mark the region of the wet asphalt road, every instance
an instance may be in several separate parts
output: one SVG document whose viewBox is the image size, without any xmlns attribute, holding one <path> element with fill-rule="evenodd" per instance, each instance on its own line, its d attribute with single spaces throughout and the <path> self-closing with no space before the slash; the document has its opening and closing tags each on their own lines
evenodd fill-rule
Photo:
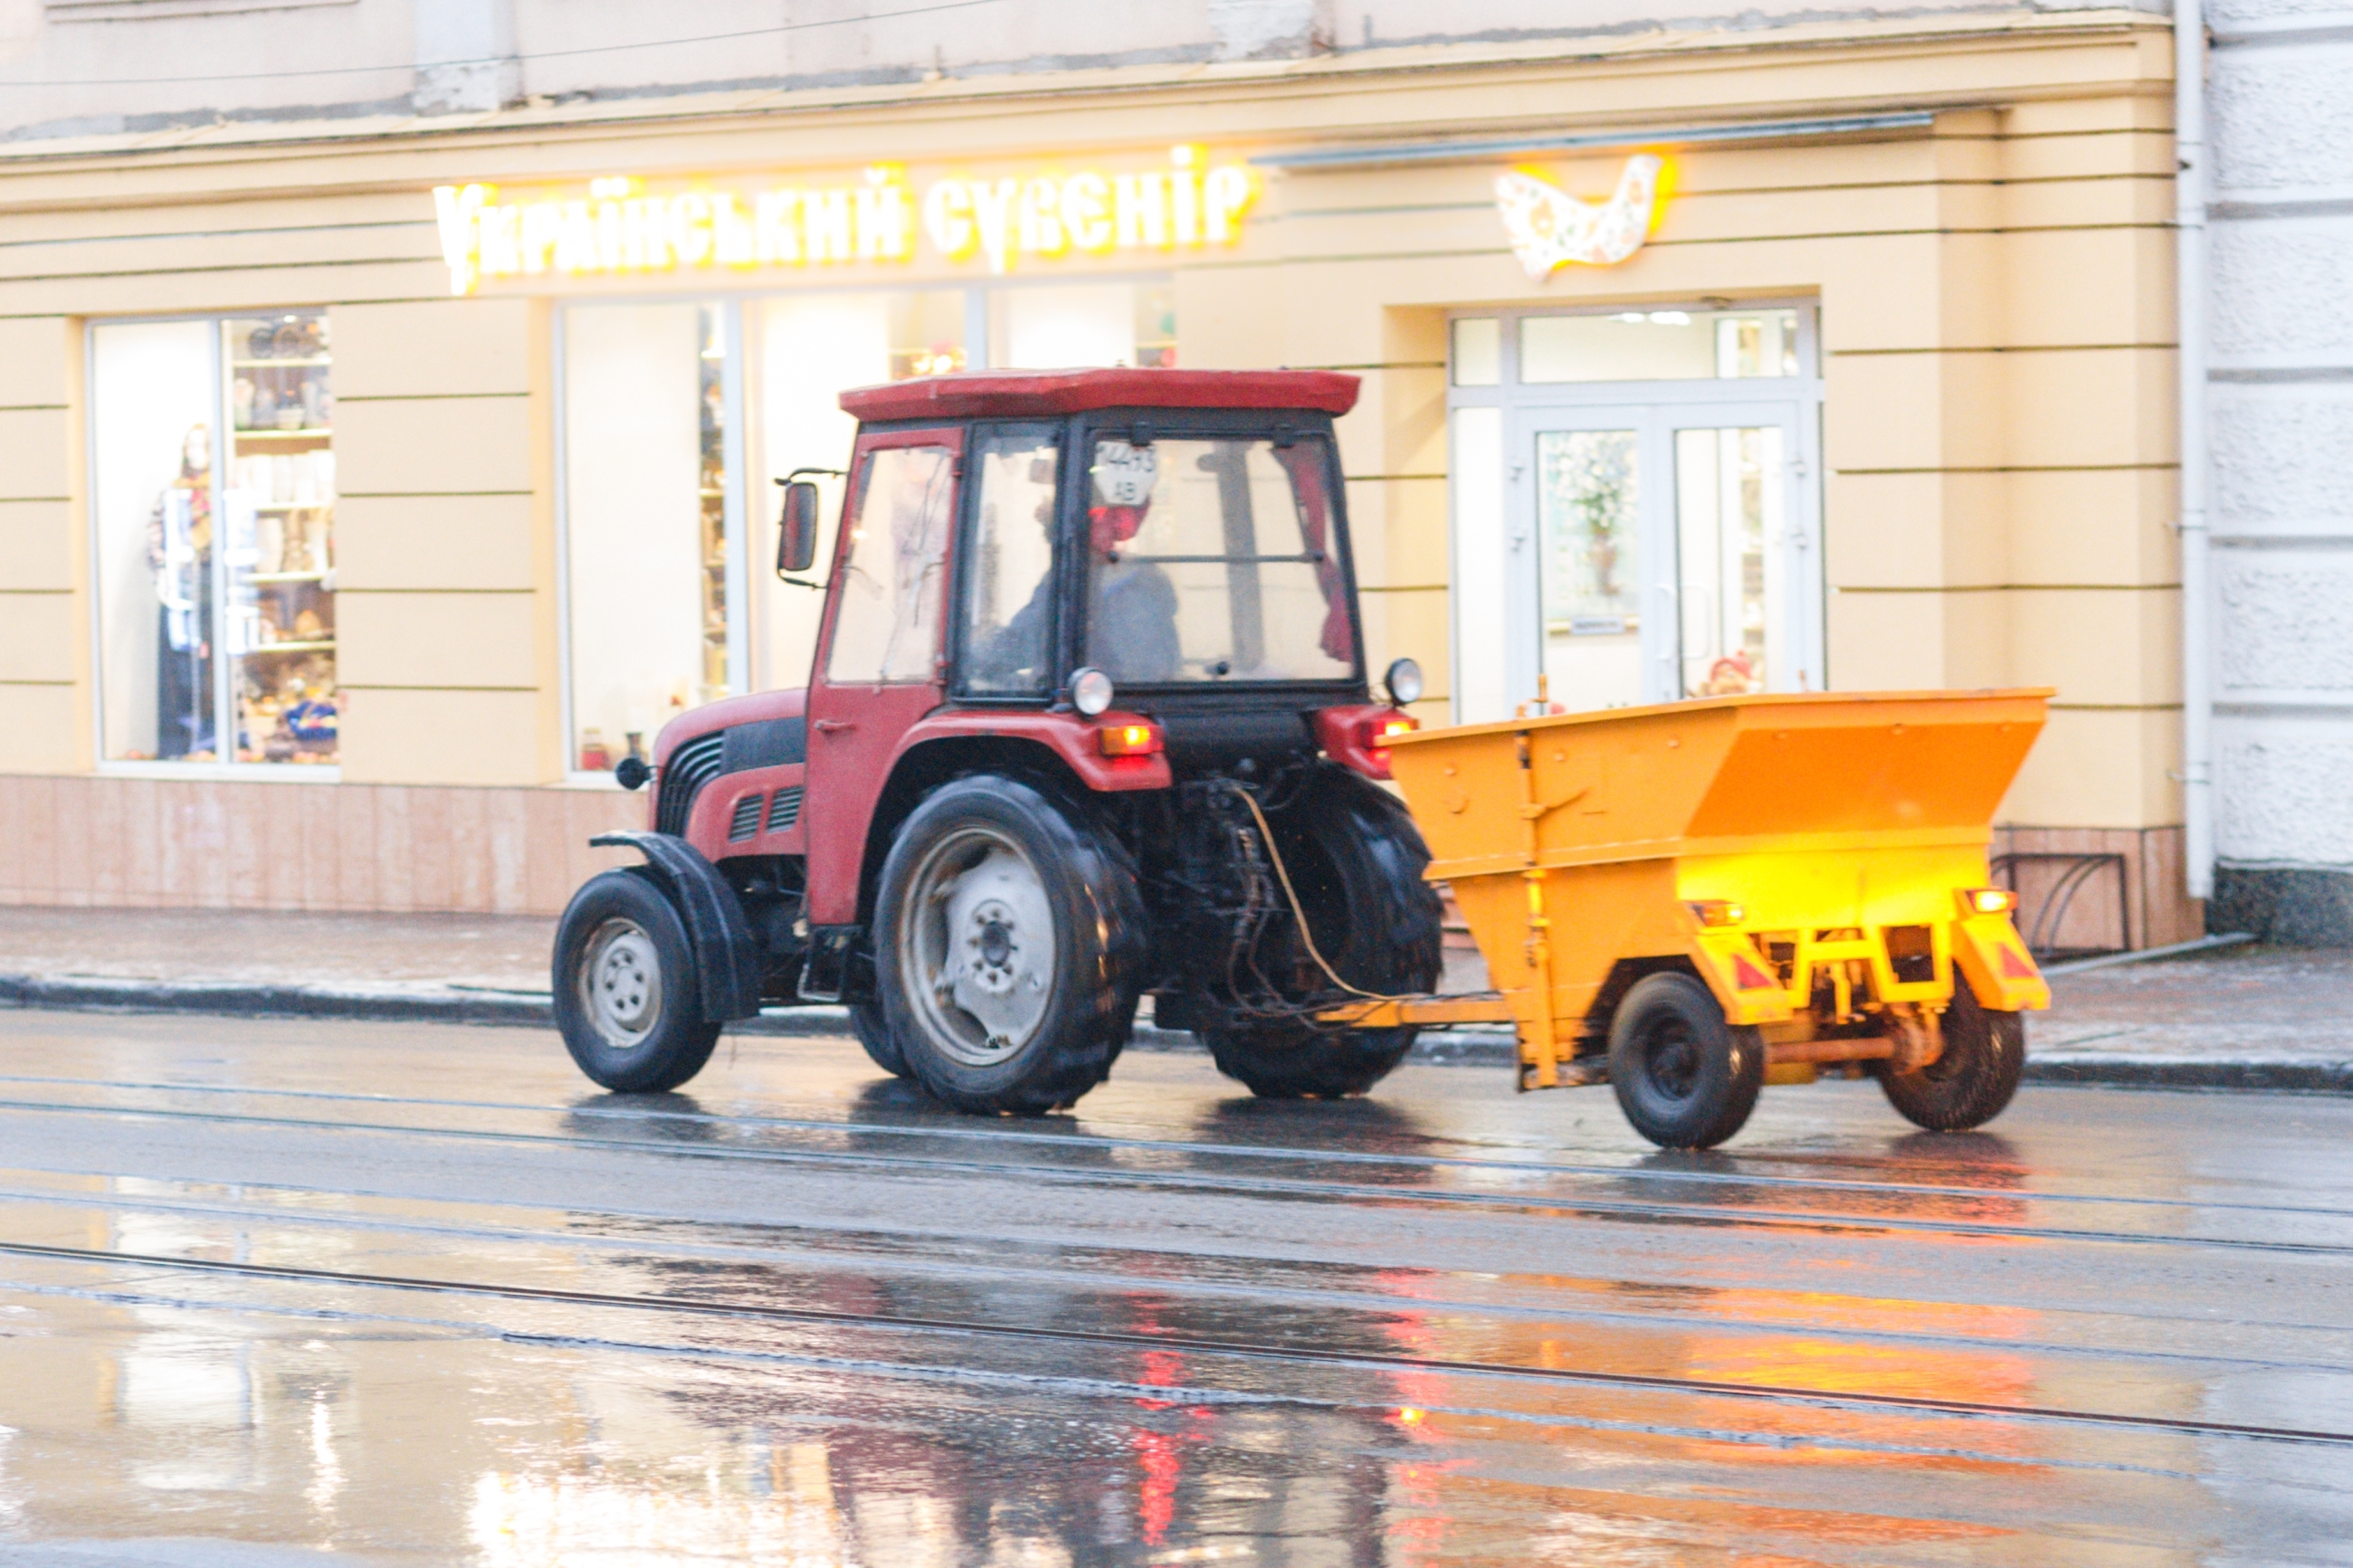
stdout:
<svg viewBox="0 0 2353 1568">
<path fill-rule="evenodd" d="M 1366 1102 L 1254 1103 L 1193 1055 L 1132 1053 L 1075 1116 L 1032 1123 L 956 1119 L 875 1073 L 846 1041 L 758 1038 L 723 1046 L 687 1094 L 629 1099 L 593 1093 L 548 1034 L 517 1029 L 0 1013 L 0 1563 L 398 1562 L 955 1564 L 2279 1563 L 2353 1562 L 2353 1101 L 2033 1087 L 1986 1133 L 1913 1134 L 1863 1082 L 1769 1091 L 1746 1133 L 1715 1156 L 1659 1155 L 1632 1137 L 1604 1089 L 1515 1097 L 1501 1069 L 1407 1068 Z"/>
</svg>

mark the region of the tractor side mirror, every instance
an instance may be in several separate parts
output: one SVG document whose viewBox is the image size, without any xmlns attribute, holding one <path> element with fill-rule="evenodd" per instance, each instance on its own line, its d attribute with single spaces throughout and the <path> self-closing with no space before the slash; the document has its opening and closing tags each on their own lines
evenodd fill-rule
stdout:
<svg viewBox="0 0 2353 1568">
<path fill-rule="evenodd" d="M 797 480 L 785 483 L 779 529 L 776 569 L 780 574 L 807 572 L 815 560 L 818 530 L 819 493 L 816 484 Z"/>
</svg>

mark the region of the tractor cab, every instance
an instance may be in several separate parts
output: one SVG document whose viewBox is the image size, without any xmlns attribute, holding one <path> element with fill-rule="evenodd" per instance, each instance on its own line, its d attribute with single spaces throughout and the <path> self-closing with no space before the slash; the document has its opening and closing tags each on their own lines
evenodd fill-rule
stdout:
<svg viewBox="0 0 2353 1568">
<path fill-rule="evenodd" d="M 1353 986 L 1434 980 L 1439 938 L 1418 835 L 1386 793 L 1387 738 L 1412 722 L 1368 690 L 1333 419 L 1354 405 L 1356 378 L 1323 372 L 1093 371 L 966 373 L 852 391 L 840 401 L 859 419 L 830 560 L 818 570 L 819 490 L 800 475 L 785 482 L 776 571 L 826 594 L 808 689 L 723 700 L 674 721 L 656 742 L 651 833 L 626 835 L 649 863 L 618 874 L 709 913 L 665 978 L 650 931 L 623 968 L 699 997 L 687 1047 L 649 1076 L 611 1064 L 656 1038 L 616 1013 L 599 1023 L 594 933 L 556 989 L 576 1001 L 574 1053 L 599 1081 L 673 1079 L 701 1035 L 765 1003 L 845 1002 L 876 1061 L 976 1109 L 1037 1110 L 1069 1101 L 1107 1071 L 1142 994 L 1155 995 L 1160 1023 L 1199 1029 L 1231 1071 L 1270 1092 L 1346 1092 L 1369 1085 L 1411 1033 L 1319 1030 L 1314 1010 Z M 1396 702 L 1419 696 L 1419 672 L 1401 660 L 1386 681 Z M 984 915 L 965 907 L 984 882 L 1001 895 Z M 976 825 L 1012 801 L 1024 824 Z M 1066 976 L 1045 954 L 1092 956 Z M 949 846 L 923 847 L 942 813 Z"/>
</svg>

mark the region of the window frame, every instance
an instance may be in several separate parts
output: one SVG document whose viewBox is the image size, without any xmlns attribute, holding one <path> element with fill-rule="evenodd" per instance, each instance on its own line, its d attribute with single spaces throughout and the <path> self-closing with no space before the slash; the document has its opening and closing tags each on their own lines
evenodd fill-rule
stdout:
<svg viewBox="0 0 2353 1568">
<path fill-rule="evenodd" d="M 1065 619 L 1066 575 L 1064 563 L 1070 549 L 1061 500 L 1071 446 L 1071 425 L 1067 418 L 1034 418 L 972 421 L 965 425 L 961 460 L 964 470 L 953 551 L 955 556 L 948 607 L 949 696 L 959 705 L 987 708 L 1036 709 L 1050 706 L 1067 681 L 1068 668 L 1061 656 L 1061 628 Z M 1045 688 L 1039 692 L 1018 693 L 971 690 L 966 678 L 969 617 L 960 612 L 971 604 L 971 574 L 976 568 L 983 484 L 975 471 L 980 444 L 997 435 L 1033 429 L 1052 434 L 1056 465 L 1055 517 L 1050 528 L 1051 558 L 1046 580 L 1050 585 L 1050 621 L 1047 638 Z"/>
</svg>

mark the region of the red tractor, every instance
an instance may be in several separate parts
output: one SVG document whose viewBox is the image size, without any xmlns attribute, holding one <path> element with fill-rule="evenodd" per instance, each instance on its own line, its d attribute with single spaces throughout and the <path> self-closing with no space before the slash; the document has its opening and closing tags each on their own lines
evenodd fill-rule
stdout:
<svg viewBox="0 0 2353 1568">
<path fill-rule="evenodd" d="M 1440 973 L 1440 904 L 1422 876 L 1429 854 L 1407 811 L 1376 782 L 1422 682 L 1409 659 L 1390 666 L 1383 704 L 1370 697 L 1333 418 L 1354 405 L 1356 380 L 1336 374 L 1115 370 L 961 374 L 852 391 L 840 403 L 860 420 L 808 688 L 731 698 L 680 717 L 659 734 L 651 769 L 632 758 L 617 770 L 632 789 L 653 780 L 650 830 L 599 837 L 641 850 L 645 864 L 596 876 L 571 900 L 555 942 L 554 1008 L 568 1049 L 587 1076 L 612 1090 L 671 1089 L 701 1069 L 724 1025 L 770 1005 L 843 1003 L 874 1062 L 967 1110 L 1037 1114 L 1070 1105 L 1106 1077 L 1147 994 L 1159 1026 L 1193 1031 L 1224 1071 L 1264 1097 L 1361 1094 L 1403 1058 L 1415 1029 L 1337 1027 L 1317 1017 L 1356 996 L 1429 992 Z M 818 491 L 797 475 L 785 488 L 777 571 L 790 581 L 814 562 Z"/>
</svg>

